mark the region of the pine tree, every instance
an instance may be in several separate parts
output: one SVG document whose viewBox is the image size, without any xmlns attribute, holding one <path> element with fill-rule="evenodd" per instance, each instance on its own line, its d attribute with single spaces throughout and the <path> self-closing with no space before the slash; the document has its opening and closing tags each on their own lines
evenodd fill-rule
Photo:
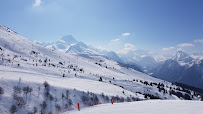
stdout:
<svg viewBox="0 0 203 114">
<path fill-rule="evenodd" d="M 36 114 L 38 111 L 37 107 L 34 106 L 33 109 L 33 113 Z"/>
<path fill-rule="evenodd" d="M 102 77 L 101 78 L 100 76 L 99 81 L 102 81 Z"/>
<path fill-rule="evenodd" d="M 44 83 L 44 87 L 46 91 L 49 91 L 50 89 L 50 84 L 49 86 L 48 82 L 45 81 Z"/>
<path fill-rule="evenodd" d="M 0 96 L 4 94 L 4 90 L 0 85 Z"/>
<path fill-rule="evenodd" d="M 12 105 L 10 109 L 11 114 L 15 114 L 13 113 L 17 112 L 17 107 L 14 105 Z"/>
</svg>

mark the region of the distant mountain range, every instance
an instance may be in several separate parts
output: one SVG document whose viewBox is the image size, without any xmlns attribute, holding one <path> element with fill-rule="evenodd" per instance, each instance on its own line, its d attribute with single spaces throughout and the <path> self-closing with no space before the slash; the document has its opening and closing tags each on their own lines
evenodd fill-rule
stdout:
<svg viewBox="0 0 203 114">
<path fill-rule="evenodd" d="M 158 60 L 151 56 L 150 55 L 148 51 L 137 49 L 139 50 L 134 50 L 130 51 L 127 53 L 116 53 L 112 51 L 102 50 L 95 48 L 96 47 L 86 45 L 84 42 L 78 41 L 72 36 L 68 35 L 63 37 L 55 42 L 47 44 L 45 43 L 38 43 L 50 49 L 55 50 L 61 51 L 67 53 L 76 55 L 88 58 L 90 54 L 91 55 L 95 55 L 105 57 L 106 59 L 113 60 L 117 62 L 122 66 L 129 67 L 127 68 L 132 68 L 138 71 L 147 73 L 157 78 L 172 82 L 179 82 L 193 86 L 203 88 L 203 69 L 202 65 L 203 63 L 201 60 L 202 58 L 201 53 L 195 53 L 192 55 L 190 55 L 182 51 L 178 51 L 172 58 L 164 61 Z"/>
<path fill-rule="evenodd" d="M 88 58 L 90 54 L 91 55 L 94 55 L 101 56 L 107 59 L 116 61 L 119 64 L 126 67 L 131 68 L 132 68 L 138 71 L 143 72 L 142 68 L 133 62 L 125 62 L 113 51 L 102 50 L 95 48 L 96 47 L 86 45 L 84 42 L 78 41 L 71 35 L 66 35 L 68 36 L 65 36 L 55 42 L 46 44 L 47 43 L 41 43 L 37 42 L 37 43 L 42 45 L 52 50 L 56 50 L 71 54 L 73 54 L 84 57 Z"/>
<path fill-rule="evenodd" d="M 149 71 L 150 72 L 152 72 L 152 76 L 165 80 L 172 82 L 179 82 L 193 86 L 201 88 L 203 88 L 203 60 L 199 59 L 192 58 L 190 55 L 182 51 L 178 51 L 172 58 L 167 60 L 162 64 L 156 67 Z"/>
<path fill-rule="evenodd" d="M 142 49 L 138 49 L 136 50 L 132 50 L 126 53 L 118 53 L 119 57 L 126 63 L 132 63 L 136 64 L 140 67 L 146 72 L 148 72 L 150 70 L 163 62 L 162 60 L 157 60 L 149 54 L 149 51 L 141 50 Z"/>
</svg>

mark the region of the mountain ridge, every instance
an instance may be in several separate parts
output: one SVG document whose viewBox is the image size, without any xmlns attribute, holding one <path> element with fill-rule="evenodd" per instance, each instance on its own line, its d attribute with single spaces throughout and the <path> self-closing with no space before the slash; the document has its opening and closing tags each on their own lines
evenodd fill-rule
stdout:
<svg viewBox="0 0 203 114">
<path fill-rule="evenodd" d="M 151 73 L 152 71 L 152 76 L 162 79 L 172 82 L 178 82 L 193 86 L 201 88 L 203 88 L 202 82 L 203 84 L 203 79 L 201 76 L 203 75 L 202 68 L 203 68 L 201 65 L 203 60 L 200 61 L 198 60 L 193 59 L 190 55 L 182 51 L 178 51 L 172 58 L 167 60 L 162 64 L 155 68 L 150 71 Z"/>
</svg>

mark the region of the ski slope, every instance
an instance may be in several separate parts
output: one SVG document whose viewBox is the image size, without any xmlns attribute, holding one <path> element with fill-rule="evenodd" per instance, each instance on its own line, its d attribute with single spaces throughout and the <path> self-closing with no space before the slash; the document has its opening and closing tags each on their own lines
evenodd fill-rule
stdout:
<svg viewBox="0 0 203 114">
<path fill-rule="evenodd" d="M 65 114 L 202 114 L 203 112 L 203 102 L 199 101 L 192 101 L 174 100 L 150 100 L 146 101 L 129 102 L 125 103 L 116 103 L 112 105 L 113 104 L 104 104 L 91 107 L 82 109 L 80 111 L 76 110 L 66 113 L 62 113 Z"/>
</svg>

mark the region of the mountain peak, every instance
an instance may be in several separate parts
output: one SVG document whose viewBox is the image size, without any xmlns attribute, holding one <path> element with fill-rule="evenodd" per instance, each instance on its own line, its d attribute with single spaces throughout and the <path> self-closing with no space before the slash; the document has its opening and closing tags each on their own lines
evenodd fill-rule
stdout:
<svg viewBox="0 0 203 114">
<path fill-rule="evenodd" d="M 55 49 L 59 49 L 63 51 L 66 51 L 69 47 L 70 46 L 74 44 L 77 44 L 79 42 L 71 35 L 65 35 L 67 36 L 63 36 L 63 37 L 52 44 L 47 46 L 50 47 L 55 50 Z"/>
<path fill-rule="evenodd" d="M 182 51 L 179 51 L 171 58 L 176 61 L 181 61 L 185 63 L 189 63 L 192 62 L 193 58 L 188 54 Z"/>
<path fill-rule="evenodd" d="M 185 52 L 180 50 L 176 52 L 178 53 L 176 54 L 184 54 L 189 55 Z"/>
<path fill-rule="evenodd" d="M 78 43 L 78 41 L 71 35 L 68 35 L 64 36 L 60 39 L 64 41 L 69 45 Z"/>
<path fill-rule="evenodd" d="M 188 54 L 182 51 L 178 51 L 172 58 L 174 60 L 178 61 L 183 58 L 185 58 L 189 56 Z"/>
<path fill-rule="evenodd" d="M 76 43 L 75 45 L 71 45 L 69 48 L 66 52 L 67 53 L 73 53 L 84 52 L 88 47 L 86 44 L 80 41 L 81 42 Z"/>
<path fill-rule="evenodd" d="M 85 48 L 88 48 L 88 46 L 84 43 L 80 41 L 75 45 Z"/>
</svg>

